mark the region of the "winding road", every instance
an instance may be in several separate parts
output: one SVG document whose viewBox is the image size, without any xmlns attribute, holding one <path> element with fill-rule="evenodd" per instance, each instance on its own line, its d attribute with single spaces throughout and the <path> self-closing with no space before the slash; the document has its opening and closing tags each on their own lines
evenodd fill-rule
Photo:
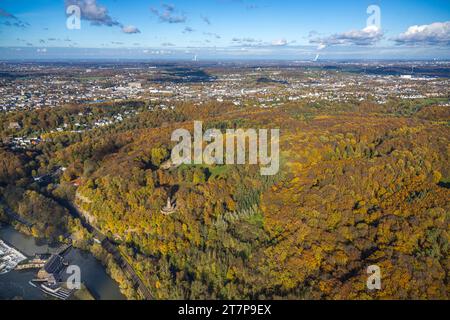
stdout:
<svg viewBox="0 0 450 320">
<path fill-rule="evenodd" d="M 154 300 L 154 299 L 150 291 L 146 286 L 141 278 L 139 277 L 134 269 L 122 255 L 116 245 L 112 242 L 103 234 L 96 228 L 87 222 L 83 215 L 77 207 L 71 203 L 65 201 L 64 205 L 69 211 L 73 217 L 79 219 L 84 227 L 97 239 L 101 241 L 101 244 L 104 250 L 105 250 L 114 257 L 115 262 L 124 270 L 128 277 L 132 280 L 134 287 L 141 295 L 145 300 Z"/>
<path fill-rule="evenodd" d="M 67 208 L 72 216 L 80 220 L 84 228 L 85 228 L 96 238 L 101 241 L 102 248 L 113 256 L 115 261 L 131 280 L 135 288 L 145 300 L 152 300 L 154 299 L 150 291 L 146 286 L 141 278 L 139 277 L 134 269 L 122 255 L 116 245 L 112 242 L 97 229 L 86 221 L 78 208 L 71 203 L 66 201 L 60 204 Z M 4 211 L 7 216 L 13 220 L 15 220 L 31 228 L 32 224 L 24 219 L 8 207 L 0 197 L 0 204 L 3 205 Z"/>
</svg>

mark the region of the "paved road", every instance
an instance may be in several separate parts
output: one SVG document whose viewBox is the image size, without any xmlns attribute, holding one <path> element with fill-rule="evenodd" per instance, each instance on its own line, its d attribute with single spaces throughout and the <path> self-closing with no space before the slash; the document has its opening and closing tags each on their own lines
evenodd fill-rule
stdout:
<svg viewBox="0 0 450 320">
<path fill-rule="evenodd" d="M 122 255 L 116 245 L 113 243 L 97 229 L 86 221 L 77 207 L 70 203 L 65 202 L 64 205 L 74 217 L 80 219 L 84 227 L 100 241 L 103 248 L 114 257 L 115 261 L 126 273 L 133 283 L 137 291 L 147 300 L 153 300 L 153 296 L 142 280 L 137 274 L 133 268 Z M 27 221 L 13 211 L 5 204 L 0 197 L 0 204 L 3 205 L 6 215 L 12 219 L 20 222 L 28 227 L 32 227 L 32 224 Z"/>
<path fill-rule="evenodd" d="M 72 216 L 79 219 L 84 227 L 100 241 L 103 248 L 114 257 L 115 261 L 126 273 L 131 279 L 134 285 L 136 290 L 143 296 L 145 300 L 152 300 L 154 299 L 150 291 L 146 286 L 142 280 L 137 274 L 133 268 L 126 260 L 122 255 L 116 245 L 112 242 L 104 235 L 100 231 L 90 224 L 84 218 L 82 214 L 76 206 L 70 203 L 65 202 L 65 205 L 69 210 Z"/>
<path fill-rule="evenodd" d="M 131 279 L 135 287 L 143 297 L 147 300 L 153 300 L 153 297 L 149 290 L 143 282 L 142 280 L 136 273 L 132 266 L 126 261 L 117 248 L 117 247 L 106 238 L 105 238 L 102 243 L 103 248 L 111 254 L 112 254 L 114 258 L 119 265 L 127 274 Z"/>
<path fill-rule="evenodd" d="M 25 225 L 30 228 L 34 225 L 27 221 L 12 210 L 4 203 L 3 199 L 0 198 L 0 204 L 3 205 L 4 211 L 8 217 L 9 217 L 13 220 L 15 220 Z"/>
</svg>

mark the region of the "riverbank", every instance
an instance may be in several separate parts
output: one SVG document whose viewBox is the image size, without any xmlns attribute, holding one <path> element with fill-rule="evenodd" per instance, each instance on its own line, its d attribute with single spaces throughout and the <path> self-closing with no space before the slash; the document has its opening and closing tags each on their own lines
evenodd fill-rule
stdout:
<svg viewBox="0 0 450 320">
<path fill-rule="evenodd" d="M 90 253 L 77 249 L 72 249 L 66 257 L 70 264 L 79 266 L 81 271 L 81 280 L 87 290 L 79 295 L 82 298 L 100 300 L 124 300 L 125 298 L 120 291 L 118 284 L 107 274 L 102 264 Z M 38 289 L 32 287 L 29 283 L 35 276 L 36 271 L 14 271 L 14 270 L 0 276 L 0 299 L 6 299 L 45 300 L 50 299 Z M 56 248 L 43 241 L 35 239 L 29 236 L 23 234 L 8 225 L 0 225 L 0 239 L 9 244 L 17 250 L 30 257 L 36 254 L 53 253 Z"/>
<path fill-rule="evenodd" d="M 115 244 L 111 242 L 93 226 L 87 221 L 84 215 L 76 205 L 67 200 L 54 200 L 71 215 L 67 224 L 67 234 L 63 237 L 59 236 L 58 239 L 64 242 L 70 236 L 71 243 L 74 247 L 90 253 L 102 264 L 108 274 L 114 281 L 118 283 L 121 293 L 128 299 L 136 300 L 152 298 L 150 293 L 129 263 L 122 256 Z M 21 233 L 32 237 L 37 238 L 39 233 L 35 233 L 30 226 L 17 219 L 17 214 L 6 205 L 3 206 L 11 224 Z M 58 240 L 53 236 L 53 241 Z"/>
</svg>

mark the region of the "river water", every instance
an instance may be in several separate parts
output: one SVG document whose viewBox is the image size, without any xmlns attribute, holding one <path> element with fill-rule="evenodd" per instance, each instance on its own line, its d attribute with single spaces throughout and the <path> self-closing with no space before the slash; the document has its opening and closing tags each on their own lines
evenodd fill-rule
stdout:
<svg viewBox="0 0 450 320">
<path fill-rule="evenodd" d="M 89 253 L 76 249 L 72 249 L 66 257 L 70 264 L 79 266 L 81 270 L 81 279 L 94 297 L 99 300 L 122 300 L 126 298 L 120 292 L 118 284 L 109 277 L 101 263 L 97 260 Z M 44 300 L 49 298 L 38 289 L 31 286 L 29 281 L 35 278 L 36 270 L 30 271 L 12 271 L 6 274 L 0 276 L 0 300 L 20 299 L 31 300 Z M 37 253 L 42 253 L 53 252 L 53 248 L 44 242 L 40 242 L 33 238 L 20 233 L 10 226 L 0 225 L 0 239 L 15 248 L 28 257 L 32 257 Z"/>
</svg>

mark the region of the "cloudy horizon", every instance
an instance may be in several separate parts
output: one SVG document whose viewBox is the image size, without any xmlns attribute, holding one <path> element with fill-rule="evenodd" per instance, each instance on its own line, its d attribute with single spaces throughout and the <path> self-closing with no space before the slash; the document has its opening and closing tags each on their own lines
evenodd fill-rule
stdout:
<svg viewBox="0 0 450 320">
<path fill-rule="evenodd" d="M 203 59 L 233 59 L 237 57 L 252 59 L 397 59 L 450 59 L 450 2 L 441 0 L 387 1 L 350 0 L 340 4 L 329 0 L 318 1 L 315 5 L 305 1 L 243 0 L 199 0 L 190 4 L 186 1 L 176 0 L 169 2 L 137 0 L 131 5 L 121 0 L 68 0 L 52 1 L 38 0 L 31 2 L 23 1 L 1 0 L 0 5 L 0 60 L 38 58 L 64 58 L 68 56 L 82 58 L 105 55 L 121 58 L 173 58 L 177 57 Z"/>
</svg>

